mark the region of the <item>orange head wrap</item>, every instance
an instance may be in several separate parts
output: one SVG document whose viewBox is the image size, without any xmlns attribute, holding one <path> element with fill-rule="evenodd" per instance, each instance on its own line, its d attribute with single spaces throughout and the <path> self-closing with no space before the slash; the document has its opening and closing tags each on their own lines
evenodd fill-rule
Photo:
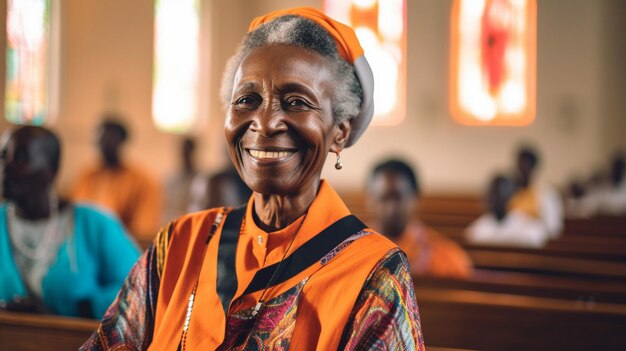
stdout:
<svg viewBox="0 0 626 351">
<path fill-rule="evenodd" d="M 321 11 L 311 7 L 299 7 L 288 9 L 278 10 L 256 18 L 252 21 L 249 27 L 249 32 L 253 31 L 264 23 L 270 22 L 276 18 L 288 15 L 296 15 L 304 17 L 313 21 L 321 26 L 332 36 L 336 43 L 340 56 L 350 63 L 354 64 L 355 60 L 364 54 L 364 52 L 356 35 L 352 28 L 342 23 L 336 21 Z"/>
<path fill-rule="evenodd" d="M 272 21 L 280 17 L 290 15 L 296 15 L 306 18 L 315 22 L 325 29 L 335 41 L 340 56 L 354 66 L 355 72 L 360 82 L 362 90 L 362 96 L 361 111 L 352 121 L 352 130 L 345 146 L 347 147 L 353 145 L 366 129 L 372 119 L 374 110 L 373 97 L 373 90 L 374 84 L 372 71 L 364 55 L 364 51 L 360 44 L 355 32 L 351 27 L 336 21 L 321 11 L 311 7 L 298 7 L 296 8 L 277 10 L 256 18 L 252 21 L 249 27 L 249 33 L 255 30 L 261 25 Z"/>
</svg>

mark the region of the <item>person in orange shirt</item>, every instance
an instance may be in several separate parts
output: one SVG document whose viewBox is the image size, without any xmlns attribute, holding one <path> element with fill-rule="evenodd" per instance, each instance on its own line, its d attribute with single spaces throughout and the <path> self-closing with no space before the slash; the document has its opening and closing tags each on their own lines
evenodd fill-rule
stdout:
<svg viewBox="0 0 626 351">
<path fill-rule="evenodd" d="M 336 21 L 314 8 L 302 7 L 273 12 L 253 20 L 246 37 L 228 66 L 223 83 L 223 98 L 227 111 L 225 131 L 230 157 L 241 177 L 253 193 L 246 206 L 238 208 L 217 208 L 181 217 L 163 229 L 132 271 L 116 302 L 109 308 L 100 326 L 80 350 L 126 349 L 173 350 L 425 350 L 414 290 L 405 254 L 392 242 L 369 228 L 352 215 L 329 183 L 321 179 L 322 168 L 329 153 L 337 154 L 336 169 L 343 168 L 339 155 L 344 148 L 354 144 L 367 127 L 373 115 L 373 75 L 353 29 Z"/>
<path fill-rule="evenodd" d="M 137 167 L 131 166 L 122 160 L 122 148 L 128 137 L 128 133 L 125 127 L 118 121 L 111 119 L 105 119 L 98 128 L 98 146 L 101 156 L 101 162 L 98 166 L 87 169 L 79 176 L 72 193 L 73 200 L 95 203 L 111 211 L 117 215 L 131 234 L 138 238 L 151 238 L 158 228 L 161 219 L 162 201 L 162 192 L 156 181 L 145 172 Z"/>
<path fill-rule="evenodd" d="M 376 222 L 375 227 L 396 243 L 407 255 L 411 271 L 414 276 L 449 277 L 454 278 L 468 278 L 472 272 L 472 263 L 466 252 L 458 245 L 435 230 L 424 225 L 415 218 L 415 212 L 420 193 L 419 185 L 416 174 L 408 164 L 400 160 L 392 159 L 380 163 L 373 168 L 368 184 L 369 205 L 374 215 Z"/>
</svg>

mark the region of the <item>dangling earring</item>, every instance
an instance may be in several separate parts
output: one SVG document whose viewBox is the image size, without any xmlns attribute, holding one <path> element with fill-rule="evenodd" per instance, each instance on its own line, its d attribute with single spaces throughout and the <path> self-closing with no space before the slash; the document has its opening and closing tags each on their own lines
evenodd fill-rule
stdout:
<svg viewBox="0 0 626 351">
<path fill-rule="evenodd" d="M 336 170 L 341 170 L 343 166 L 341 162 L 340 153 L 341 152 L 337 152 L 336 155 L 336 161 L 335 166 Z"/>
</svg>

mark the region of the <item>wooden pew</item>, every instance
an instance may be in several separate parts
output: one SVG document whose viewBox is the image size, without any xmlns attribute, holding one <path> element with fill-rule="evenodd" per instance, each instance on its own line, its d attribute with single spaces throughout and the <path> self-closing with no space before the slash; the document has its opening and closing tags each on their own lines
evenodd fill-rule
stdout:
<svg viewBox="0 0 626 351">
<path fill-rule="evenodd" d="M 420 198 L 419 204 L 418 213 L 438 213 L 459 214 L 472 215 L 477 216 L 484 212 L 484 202 L 481 197 L 471 194 L 445 194 L 426 194 Z M 367 211 L 367 195 L 363 192 L 346 192 L 338 191 L 346 205 L 353 211 L 358 212 Z"/>
<path fill-rule="evenodd" d="M 5 312 L 0 312 L 0 350 L 31 351 L 61 351 L 76 350 L 87 340 L 98 325 L 98 321 L 64 317 Z M 427 347 L 427 351 L 471 351 L 470 349 L 462 348 L 434 347 Z"/>
<path fill-rule="evenodd" d="M 483 201 L 480 196 L 473 194 L 425 194 L 420 201 L 420 205 L 415 214 L 426 223 L 432 225 L 453 225 L 465 227 L 474 219 L 481 215 L 485 210 Z M 598 216 L 587 219 L 566 219 L 565 224 L 565 233 L 581 235 L 626 237 L 626 216 Z M 361 217 L 372 217 L 368 213 L 366 194 L 362 192 L 343 192 L 342 197 L 352 212 Z"/>
<path fill-rule="evenodd" d="M 549 241 L 547 245 L 543 248 L 538 249 L 501 246 L 478 245 L 467 243 L 464 237 L 464 228 L 460 228 L 447 226 L 434 226 L 433 228 L 441 232 L 467 249 L 478 249 L 491 250 L 503 252 L 539 253 L 544 255 L 592 259 L 623 262 L 626 262 L 626 237 L 622 238 L 616 237 L 604 237 L 600 238 L 596 237 L 565 234 L 554 240 Z"/>
<path fill-rule="evenodd" d="M 626 338 L 622 335 L 626 329 L 626 305 L 599 303 L 588 305 L 566 300 L 449 289 L 427 288 L 416 287 L 416 295 L 419 305 L 423 332 L 427 343 L 435 346 L 468 348 L 488 351 L 495 350 L 626 350 Z"/>
<path fill-rule="evenodd" d="M 86 341 L 97 327 L 99 322 L 92 320 L 54 316 L 25 314 L 21 313 L 0 312 L 0 350 L 41 351 L 39 350 L 57 351 L 75 350 Z"/>
<path fill-rule="evenodd" d="M 600 243 L 591 242 L 587 244 L 583 243 L 576 243 L 558 241 L 550 242 L 545 248 L 523 248 L 496 246 L 478 245 L 461 243 L 466 250 L 472 250 L 493 251 L 503 253 L 513 253 L 536 254 L 546 256 L 585 259 L 597 261 L 618 262 L 626 262 L 626 242 L 613 245 Z"/>
<path fill-rule="evenodd" d="M 471 277 L 465 280 L 427 277 L 414 277 L 415 286 L 424 287 L 467 290 L 531 296 L 563 299 L 575 301 L 585 304 L 593 304 L 599 302 L 626 304 L 626 282 L 611 279 L 583 278 L 547 275 L 542 274 L 475 269 Z"/>
<path fill-rule="evenodd" d="M 626 281 L 626 263 L 565 257 L 549 256 L 537 253 L 502 252 L 491 250 L 473 250 L 467 250 L 476 268 L 509 271 L 526 272 L 587 278 L 608 279 Z"/>
<path fill-rule="evenodd" d="M 597 236 L 610 236 L 626 238 L 626 216 L 617 217 L 601 216 L 587 219 L 567 219 L 565 222 L 564 232 L 570 234 Z"/>
</svg>

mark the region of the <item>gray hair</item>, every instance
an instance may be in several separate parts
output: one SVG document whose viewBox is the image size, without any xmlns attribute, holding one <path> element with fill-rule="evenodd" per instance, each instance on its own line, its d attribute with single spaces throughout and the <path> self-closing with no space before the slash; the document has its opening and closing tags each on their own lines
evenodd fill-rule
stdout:
<svg viewBox="0 0 626 351">
<path fill-rule="evenodd" d="M 236 53 L 228 62 L 224 75 L 221 88 L 222 100 L 225 106 L 229 106 L 232 93 L 235 75 L 243 59 L 252 49 L 266 45 L 291 45 L 311 50 L 327 58 L 334 66 L 334 86 L 332 108 L 333 122 L 338 123 L 353 118 L 359 114 L 362 98 L 362 89 L 353 66 L 341 57 L 338 52 L 335 41 L 325 29 L 310 19 L 295 15 L 286 15 L 264 24 L 245 36 Z"/>
</svg>

